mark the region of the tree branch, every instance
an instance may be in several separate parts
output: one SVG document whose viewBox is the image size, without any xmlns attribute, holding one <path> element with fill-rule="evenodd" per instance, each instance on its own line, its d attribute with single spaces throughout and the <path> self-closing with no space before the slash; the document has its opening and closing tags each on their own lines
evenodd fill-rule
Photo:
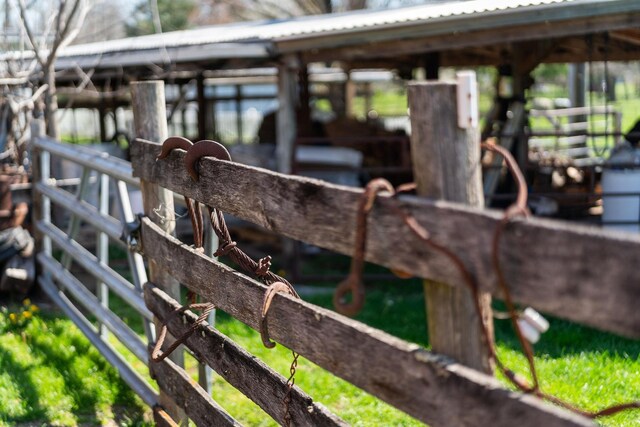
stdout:
<svg viewBox="0 0 640 427">
<path fill-rule="evenodd" d="M 45 65 L 45 60 L 41 56 L 41 50 L 37 43 L 33 33 L 27 21 L 26 14 L 26 8 L 24 0 L 19 0 L 18 4 L 20 13 L 20 23 L 22 27 L 25 31 L 27 35 L 28 39 L 34 50 L 35 55 L 37 60 L 43 68 Z"/>
</svg>

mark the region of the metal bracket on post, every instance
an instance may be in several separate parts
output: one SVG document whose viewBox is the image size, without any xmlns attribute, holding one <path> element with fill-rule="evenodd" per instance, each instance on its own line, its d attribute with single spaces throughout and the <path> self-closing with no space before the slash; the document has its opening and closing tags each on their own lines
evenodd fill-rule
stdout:
<svg viewBox="0 0 640 427">
<path fill-rule="evenodd" d="M 457 80 L 457 113 L 458 127 L 462 129 L 477 128 L 479 123 L 478 112 L 478 89 L 475 71 L 461 71 L 456 74 Z"/>
</svg>

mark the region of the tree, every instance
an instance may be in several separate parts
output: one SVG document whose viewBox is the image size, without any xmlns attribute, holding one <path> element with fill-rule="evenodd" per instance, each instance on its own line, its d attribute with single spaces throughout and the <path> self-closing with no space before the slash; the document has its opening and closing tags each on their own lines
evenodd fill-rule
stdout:
<svg viewBox="0 0 640 427">
<path fill-rule="evenodd" d="M 58 108 L 56 94 L 55 69 L 55 61 L 61 49 L 71 43 L 77 35 L 90 8 L 89 0 L 58 0 L 53 9 L 46 16 L 43 27 L 39 21 L 43 16 L 33 17 L 33 11 L 41 12 L 46 9 L 33 7 L 36 1 L 32 1 L 28 7 L 23 0 L 18 0 L 20 24 L 26 34 L 34 54 L 35 60 L 40 68 L 44 90 L 44 112 L 47 134 L 53 138 L 59 139 L 58 125 L 55 116 Z M 40 34 L 36 33 L 35 28 L 45 28 Z"/>
<path fill-rule="evenodd" d="M 135 36 L 186 29 L 189 25 L 189 18 L 196 6 L 195 0 L 146 0 L 140 2 L 136 5 L 132 14 L 132 19 L 126 23 L 126 31 L 128 36 Z"/>
</svg>

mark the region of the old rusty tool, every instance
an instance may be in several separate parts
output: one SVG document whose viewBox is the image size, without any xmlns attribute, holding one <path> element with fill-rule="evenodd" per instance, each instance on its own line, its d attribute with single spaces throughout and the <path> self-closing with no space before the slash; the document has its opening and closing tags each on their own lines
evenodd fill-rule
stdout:
<svg viewBox="0 0 640 427">
<path fill-rule="evenodd" d="M 209 140 L 202 140 L 195 143 L 187 152 L 187 154 L 184 160 L 186 168 L 193 180 L 197 182 L 199 179 L 199 171 L 197 167 L 198 161 L 203 157 L 207 157 L 207 156 L 222 160 L 231 161 L 231 156 L 225 147 L 221 144 L 215 141 Z"/>
<path fill-rule="evenodd" d="M 194 238 L 194 246 L 198 249 L 202 249 L 204 241 L 204 228 L 201 209 L 200 205 L 197 201 L 193 201 L 189 198 L 185 196 L 184 198 L 189 214 L 191 220 Z M 169 156 L 174 149 L 181 149 L 188 152 L 194 145 L 191 141 L 183 137 L 173 136 L 165 140 L 162 145 L 161 153 L 157 156 L 156 161 L 163 159 Z"/>
<path fill-rule="evenodd" d="M 333 302 L 336 309 L 339 313 L 350 316 L 357 314 L 361 309 L 364 303 L 365 293 L 364 285 L 362 279 L 364 264 L 364 257 L 366 249 L 367 220 L 367 216 L 374 204 L 376 195 L 383 190 L 394 194 L 394 188 L 389 182 L 383 179 L 374 179 L 368 183 L 359 202 L 358 207 L 356 226 L 356 230 L 355 247 L 349 274 L 336 288 L 333 298 Z M 351 292 L 351 302 L 345 302 L 344 299 L 350 291 Z"/>
</svg>

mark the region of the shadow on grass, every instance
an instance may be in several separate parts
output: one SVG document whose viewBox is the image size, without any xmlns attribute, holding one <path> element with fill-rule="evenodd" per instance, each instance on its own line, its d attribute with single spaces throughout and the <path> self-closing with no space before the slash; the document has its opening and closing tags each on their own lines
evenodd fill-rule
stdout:
<svg viewBox="0 0 640 427">
<path fill-rule="evenodd" d="M 10 376 L 12 382 L 18 386 L 25 411 L 19 416 L 8 417 L 9 414 L 0 414 L 0 419 L 13 423 L 35 422 L 39 425 L 49 425 L 56 420 L 52 418 L 44 393 L 54 393 L 64 399 L 68 399 L 70 405 L 61 411 L 61 416 L 75 418 L 80 424 L 98 425 L 113 414 L 113 419 L 120 425 L 140 425 L 144 417 L 144 407 L 136 402 L 136 396 L 120 378 L 117 373 L 81 333 L 74 328 L 71 322 L 57 316 L 45 314 L 34 324 L 29 325 L 23 332 L 24 341 L 19 343 L 24 348 L 20 350 L 33 356 L 33 362 L 27 364 L 16 359 L 15 353 L 5 347 L 0 346 L 0 371 Z M 34 369 L 50 370 L 61 381 L 54 385 L 42 386 L 34 377 Z"/>
<path fill-rule="evenodd" d="M 6 414 L 0 414 L 0 420 L 15 422 L 31 421 L 36 419 L 48 425 L 50 421 L 39 399 L 39 391 L 37 386 L 32 380 L 29 371 L 33 366 L 25 367 L 16 361 L 13 353 L 0 345 L 0 370 L 11 377 L 12 382 L 20 387 L 20 397 L 26 400 L 28 412 L 21 416 L 15 417 L 11 417 Z"/>
</svg>

